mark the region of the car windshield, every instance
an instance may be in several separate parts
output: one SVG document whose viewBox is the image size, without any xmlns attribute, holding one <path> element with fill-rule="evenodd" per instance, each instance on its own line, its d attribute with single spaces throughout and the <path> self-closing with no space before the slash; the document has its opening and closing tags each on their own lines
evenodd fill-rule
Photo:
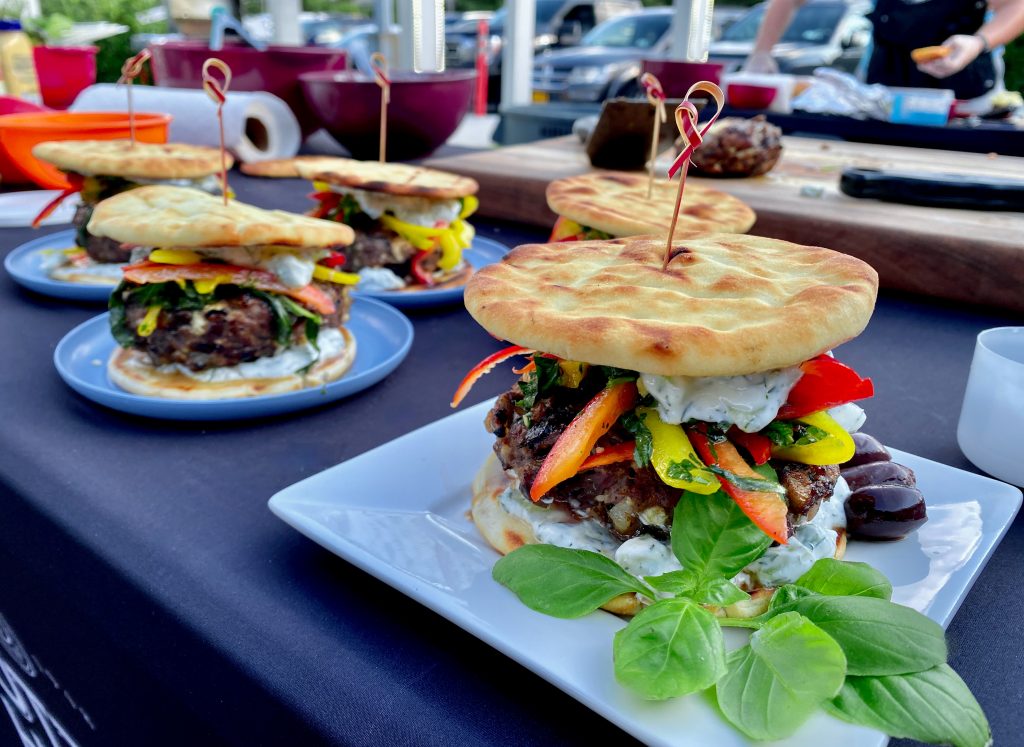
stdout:
<svg viewBox="0 0 1024 747">
<path fill-rule="evenodd" d="M 545 25 L 549 23 L 558 11 L 564 4 L 564 0 L 536 0 L 535 13 L 535 22 L 537 26 Z M 507 16 L 507 7 L 503 7 L 494 13 L 489 25 L 492 34 L 502 34 L 505 20 Z"/>
<path fill-rule="evenodd" d="M 598 25 L 582 38 L 581 44 L 585 46 L 595 46 L 648 49 L 654 47 L 667 31 L 671 22 L 671 14 L 657 13 L 655 14 L 639 14 L 620 17 Z"/>
<path fill-rule="evenodd" d="M 832 36 L 845 11 L 845 4 L 809 4 L 801 7 L 781 38 L 780 42 L 822 44 L 827 42 Z M 754 8 L 724 31 L 720 40 L 735 42 L 753 42 L 764 16 L 765 4 Z"/>
</svg>

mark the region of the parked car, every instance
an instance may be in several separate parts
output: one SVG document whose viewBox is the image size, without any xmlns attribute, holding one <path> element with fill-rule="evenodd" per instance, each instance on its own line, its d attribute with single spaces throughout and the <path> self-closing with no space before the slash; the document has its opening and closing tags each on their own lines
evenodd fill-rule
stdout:
<svg viewBox="0 0 1024 747">
<path fill-rule="evenodd" d="M 587 33 L 600 23 L 642 7 L 640 0 L 536 0 L 534 51 L 538 53 L 548 49 L 571 46 L 580 43 Z M 476 65 L 478 24 L 476 20 L 468 20 L 446 29 L 446 66 L 453 68 L 472 68 Z M 500 97 L 500 86 L 502 39 L 508 7 L 502 7 L 491 17 L 486 51 L 489 71 L 489 101 L 497 101 Z"/>
<path fill-rule="evenodd" d="M 672 8 L 653 8 L 617 17 L 599 25 L 583 37 L 579 46 L 572 49 L 549 51 L 536 57 L 533 72 L 533 99 L 539 103 L 562 100 L 581 102 L 595 102 L 617 96 L 632 96 L 639 93 L 638 79 L 641 68 L 641 60 L 650 56 L 660 56 L 667 51 L 671 23 L 674 12 Z"/>
<path fill-rule="evenodd" d="M 781 72 L 795 74 L 811 74 L 816 67 L 831 67 L 847 72 L 854 72 L 871 40 L 872 26 L 866 15 L 872 4 L 863 2 L 848 3 L 841 0 L 808 0 L 796 13 L 792 21 L 773 50 L 772 55 Z M 739 69 L 750 53 L 767 5 L 763 3 L 754 7 L 723 31 L 720 39 L 710 45 L 709 61 L 725 63 L 727 70 Z"/>
</svg>

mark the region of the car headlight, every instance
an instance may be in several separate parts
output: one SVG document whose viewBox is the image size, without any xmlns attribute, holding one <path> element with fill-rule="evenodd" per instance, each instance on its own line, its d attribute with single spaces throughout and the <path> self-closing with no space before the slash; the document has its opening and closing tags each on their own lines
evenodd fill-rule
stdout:
<svg viewBox="0 0 1024 747">
<path fill-rule="evenodd" d="M 573 68 L 568 77 L 568 83 L 571 85 L 592 85 L 607 82 L 615 67 L 609 64 L 604 66 L 582 66 Z"/>
</svg>

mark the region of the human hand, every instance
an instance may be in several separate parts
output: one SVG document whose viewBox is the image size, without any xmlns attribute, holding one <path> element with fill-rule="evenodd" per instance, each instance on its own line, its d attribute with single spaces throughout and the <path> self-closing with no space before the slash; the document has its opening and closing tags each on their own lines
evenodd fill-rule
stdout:
<svg viewBox="0 0 1024 747">
<path fill-rule="evenodd" d="M 917 66 L 920 71 L 939 79 L 948 77 L 962 70 L 979 56 L 984 49 L 985 43 L 980 35 L 954 35 L 946 40 L 942 46 L 948 47 L 950 51 L 946 56 L 938 59 L 920 63 Z"/>
<path fill-rule="evenodd" d="M 777 64 L 769 52 L 761 52 L 755 51 L 749 55 L 742 69 L 745 72 L 767 74 L 774 74 L 780 72 Z"/>
</svg>

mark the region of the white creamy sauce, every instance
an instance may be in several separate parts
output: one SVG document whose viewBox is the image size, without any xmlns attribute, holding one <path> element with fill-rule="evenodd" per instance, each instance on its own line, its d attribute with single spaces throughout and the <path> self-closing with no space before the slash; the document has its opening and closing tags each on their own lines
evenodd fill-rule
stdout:
<svg viewBox="0 0 1024 747">
<path fill-rule="evenodd" d="M 838 538 L 836 530 L 846 526 L 845 503 L 851 492 L 844 479 L 839 477 L 832 498 L 821 503 L 817 512 L 812 519 L 794 526 L 794 532 L 787 544 L 770 547 L 763 556 L 749 565 L 743 572 L 749 577 L 755 577 L 763 587 L 775 587 L 794 582 L 809 569 L 818 559 L 834 557 Z"/>
<path fill-rule="evenodd" d="M 860 407 L 854 403 L 848 403 L 829 409 L 827 412 L 843 429 L 850 433 L 856 432 L 863 426 L 867 416 L 865 411 Z"/>
<path fill-rule="evenodd" d="M 312 281 L 315 262 L 305 258 L 300 258 L 292 254 L 282 252 L 278 252 L 265 259 L 261 260 L 260 266 L 275 274 L 284 285 L 290 288 L 299 288 L 304 287 Z"/>
<path fill-rule="evenodd" d="M 642 535 L 625 541 L 615 552 L 614 557 L 615 561 L 628 572 L 638 577 L 649 576 L 655 576 L 682 569 L 681 565 L 673 553 L 669 544 L 648 535 Z"/>
<path fill-rule="evenodd" d="M 317 340 L 319 351 L 308 343 L 283 349 L 274 355 L 228 367 L 212 368 L 197 372 L 179 364 L 171 364 L 157 367 L 158 371 L 165 373 L 180 373 L 196 380 L 208 383 L 224 382 L 255 378 L 273 378 L 286 376 L 300 371 L 323 357 L 328 358 L 338 355 L 346 345 L 344 334 L 338 328 L 321 328 Z"/>
<path fill-rule="evenodd" d="M 208 175 L 208 176 L 195 179 L 180 178 L 172 179 L 149 179 L 132 177 L 131 181 L 139 184 L 148 185 L 161 185 L 168 186 L 189 187 L 197 189 L 213 194 L 220 194 L 221 190 L 221 183 L 219 175 Z"/>
<path fill-rule="evenodd" d="M 524 520 L 531 525 L 538 540 L 542 543 L 568 548 L 589 550 L 613 557 L 620 542 L 612 536 L 609 531 L 598 522 L 592 519 L 576 522 L 571 521 L 569 515 L 559 509 L 546 508 L 533 503 L 523 496 L 517 487 L 511 486 L 501 494 L 499 499 L 501 506 L 512 515 Z"/>
<path fill-rule="evenodd" d="M 425 227 L 433 227 L 438 220 L 450 223 L 458 217 L 462 209 L 461 201 L 457 199 L 434 199 L 423 197 L 398 195 L 347 188 L 331 185 L 331 189 L 337 193 L 352 195 L 364 213 L 373 218 L 380 218 L 386 211 L 391 213 L 401 221 Z"/>
<path fill-rule="evenodd" d="M 729 377 L 693 377 L 679 376 L 667 377 L 641 373 L 641 381 L 656 401 L 659 416 L 664 423 L 678 424 L 693 420 L 734 424 L 743 431 L 750 433 L 759 431 L 768 425 L 775 417 L 802 373 L 798 366 L 774 371 Z"/>
<path fill-rule="evenodd" d="M 366 291 L 386 291 L 400 289 L 406 286 L 406 282 L 390 269 L 383 267 L 365 267 L 358 271 L 360 278 L 359 289 Z"/>
</svg>

